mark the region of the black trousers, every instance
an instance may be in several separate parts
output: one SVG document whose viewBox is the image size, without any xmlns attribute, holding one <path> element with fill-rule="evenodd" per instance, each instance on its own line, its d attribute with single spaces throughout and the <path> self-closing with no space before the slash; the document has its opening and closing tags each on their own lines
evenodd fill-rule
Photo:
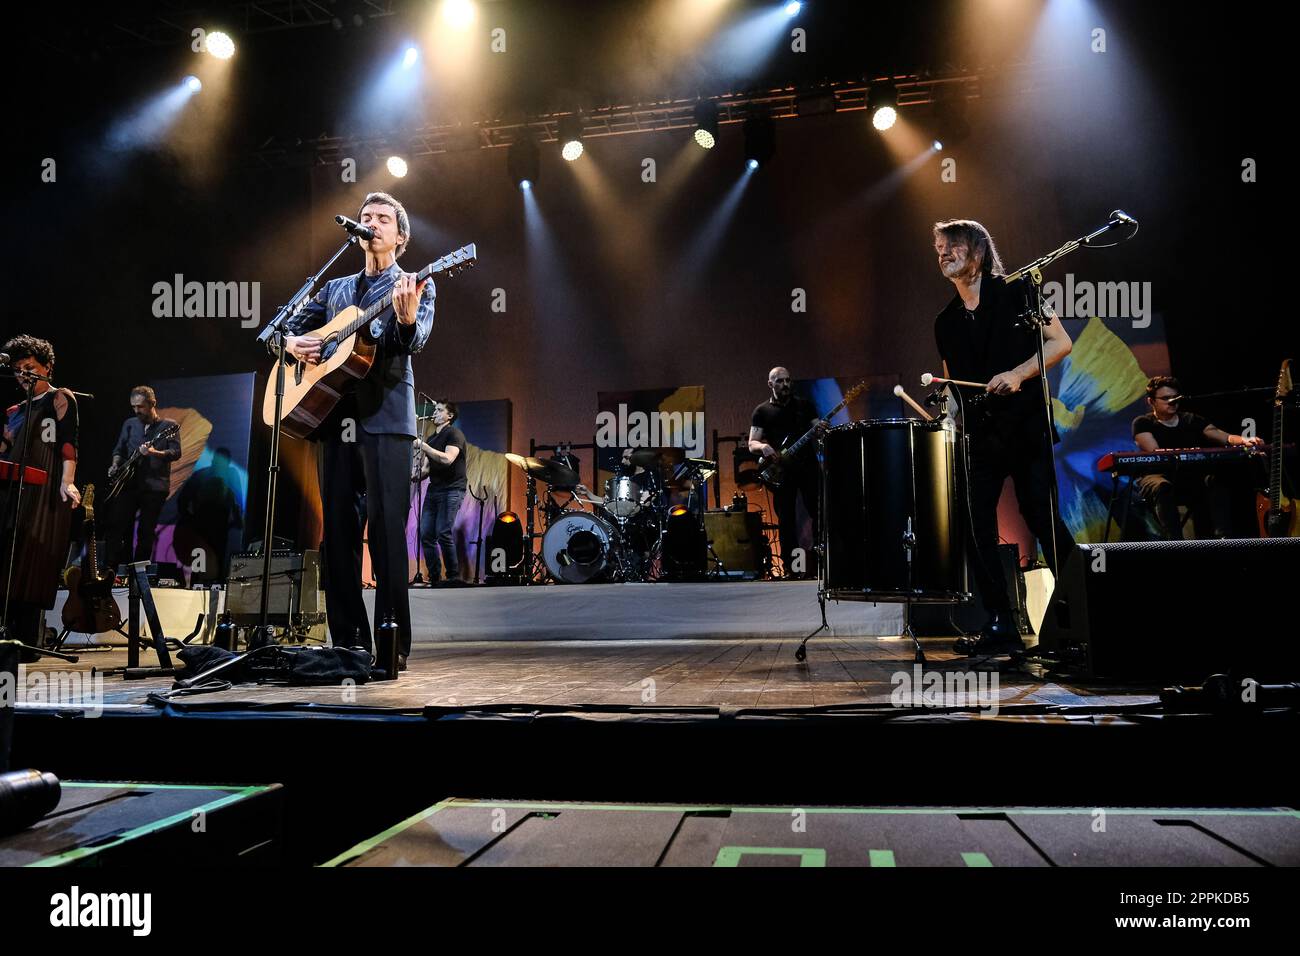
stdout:
<svg viewBox="0 0 1300 956">
<path fill-rule="evenodd" d="M 339 428 L 327 425 L 318 444 L 318 464 L 323 510 L 322 564 L 325 583 L 328 627 L 334 646 L 359 646 L 373 651 L 373 633 L 362 598 L 362 525 L 369 518 L 368 542 L 376 584 L 375 603 L 376 627 L 391 613 L 399 628 L 399 654 L 410 655 L 411 627 L 408 593 L 408 563 L 405 530 L 410 507 L 410 437 L 396 434 L 371 435 L 358 425 L 348 433 L 354 440 L 345 442 Z"/>
<path fill-rule="evenodd" d="M 995 549 L 999 541 L 997 507 L 1006 478 L 1012 479 L 1020 513 L 1042 549 L 1049 565 L 1056 568 L 1056 553 L 1066 558 L 1074 552 L 1075 540 L 1057 514 L 1054 552 L 1053 547 L 1050 496 L 1051 485 L 1056 481 L 1053 456 L 1045 433 L 1021 430 L 1011 432 L 989 429 L 970 436 L 970 506 L 968 563 L 981 593 L 985 609 L 990 613 L 1009 611 L 1008 585 Z"/>
<path fill-rule="evenodd" d="M 797 497 L 802 496 L 805 508 L 812 519 L 815 539 L 820 503 L 820 468 L 815 463 L 799 468 L 789 468 L 780 487 L 773 491 L 773 505 L 777 515 L 782 563 L 786 575 L 793 574 L 793 551 L 800 546 L 797 504 Z M 804 573 L 811 575 L 816 573 L 816 552 L 808 551 Z"/>
<path fill-rule="evenodd" d="M 125 489 L 113 504 L 112 519 L 106 541 L 105 567 L 111 572 L 119 562 L 125 562 L 129 554 L 131 561 L 151 561 L 156 539 L 157 522 L 167 496 L 165 491 L 138 487 Z M 132 551 L 132 534 L 136 527 L 138 514 L 138 527 L 134 549 Z"/>
<path fill-rule="evenodd" d="M 1189 506 L 1196 539 L 1207 539 L 1228 535 L 1232 526 L 1226 495 L 1213 475 L 1175 474 L 1171 477 L 1163 474 L 1151 474 L 1136 478 L 1136 486 L 1144 502 L 1154 509 L 1164 540 L 1179 540 L 1183 538 L 1181 519 L 1178 510 L 1179 503 Z"/>
</svg>

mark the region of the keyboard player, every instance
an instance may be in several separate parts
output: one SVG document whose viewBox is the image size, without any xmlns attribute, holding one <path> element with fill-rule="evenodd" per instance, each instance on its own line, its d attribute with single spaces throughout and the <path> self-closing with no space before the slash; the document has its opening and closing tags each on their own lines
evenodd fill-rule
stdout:
<svg viewBox="0 0 1300 956">
<path fill-rule="evenodd" d="M 1230 521 L 1224 489 L 1218 486 L 1212 473 L 1180 472 L 1175 466 L 1169 472 L 1146 474 L 1136 479 L 1137 488 L 1144 502 L 1154 510 L 1163 538 L 1173 541 L 1182 537 L 1178 505 L 1186 505 L 1190 510 L 1196 538 L 1223 537 L 1229 533 Z M 1136 417 L 1132 425 L 1133 438 L 1141 451 L 1151 452 L 1159 449 L 1198 448 L 1213 445 L 1256 445 L 1262 443 L 1262 438 L 1228 434 L 1200 415 L 1180 410 L 1181 390 L 1177 379 L 1167 376 L 1156 376 L 1148 380 L 1146 394 L 1150 413 Z"/>
</svg>

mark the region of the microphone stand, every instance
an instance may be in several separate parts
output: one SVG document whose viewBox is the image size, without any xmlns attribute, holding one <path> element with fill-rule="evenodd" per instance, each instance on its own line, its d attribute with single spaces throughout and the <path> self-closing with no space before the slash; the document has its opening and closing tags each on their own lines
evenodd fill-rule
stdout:
<svg viewBox="0 0 1300 956">
<path fill-rule="evenodd" d="M 319 271 L 307 279 L 257 337 L 257 342 L 266 344 L 276 358 L 274 418 L 267 470 L 265 517 L 264 525 L 259 623 L 250 636 L 248 645 L 251 650 L 274 643 L 274 629 L 269 623 L 269 596 L 270 592 L 272 537 L 279 465 L 280 440 L 286 364 L 284 323 L 299 311 L 313 292 L 321 277 L 348 248 L 357 242 L 357 237 L 350 235 Z"/>
<path fill-rule="evenodd" d="M 1078 249 L 1090 245 L 1096 238 L 1125 224 L 1124 220 L 1116 218 L 1110 220 L 1103 226 L 1084 236 L 1070 240 L 1058 248 L 1022 267 L 1004 278 L 1006 284 L 1021 283 L 1026 305 L 1018 319 L 1036 332 L 1035 346 L 1041 393 L 1048 425 L 1047 436 L 1049 459 L 1052 463 L 1051 480 L 1049 484 L 1049 523 L 1052 547 L 1052 570 L 1055 581 L 1059 583 L 1061 558 L 1058 552 L 1056 530 L 1059 519 L 1059 494 L 1055 466 L 1054 444 L 1055 424 L 1045 360 L 1045 344 L 1044 329 L 1056 316 L 1047 309 L 1042 289 L 1042 269 Z M 1125 238 L 1130 238 L 1136 231 Z"/>
</svg>

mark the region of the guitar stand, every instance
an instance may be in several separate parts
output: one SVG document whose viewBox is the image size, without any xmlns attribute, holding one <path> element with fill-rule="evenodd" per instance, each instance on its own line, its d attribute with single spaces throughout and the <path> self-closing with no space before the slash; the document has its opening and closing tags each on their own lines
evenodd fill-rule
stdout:
<svg viewBox="0 0 1300 956">
<path fill-rule="evenodd" d="M 148 561 L 132 562 L 128 567 L 128 659 L 125 667 L 106 672 L 112 674 L 121 673 L 125 679 L 137 679 L 151 676 L 172 675 L 176 669 L 172 662 L 167 646 L 167 641 L 160 622 L 147 575 Z M 140 634 L 140 609 L 143 604 L 158 662 L 158 667 L 140 667 L 140 648 L 144 641 Z"/>
</svg>

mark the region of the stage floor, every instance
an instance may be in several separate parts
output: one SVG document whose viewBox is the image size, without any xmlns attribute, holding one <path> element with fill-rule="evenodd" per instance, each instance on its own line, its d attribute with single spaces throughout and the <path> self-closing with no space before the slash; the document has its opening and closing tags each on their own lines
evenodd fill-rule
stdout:
<svg viewBox="0 0 1300 956">
<path fill-rule="evenodd" d="M 900 638 L 851 638 L 819 636 L 809 643 L 807 660 L 800 664 L 793 656 L 799 641 L 776 639 L 418 642 L 400 679 L 344 688 L 241 684 L 224 691 L 172 698 L 177 703 L 269 707 L 298 704 L 419 711 L 425 708 L 519 707 L 702 708 L 811 708 L 862 705 L 907 711 L 908 707 L 891 707 L 891 698 L 905 688 L 904 700 L 918 711 L 949 707 L 986 717 L 1009 708 L 1075 707 L 1124 708 L 1158 705 L 1158 688 L 1060 684 L 1023 671 L 998 670 L 998 661 L 956 656 L 949 638 L 922 638 L 927 662 L 918 675 L 910 641 Z M 148 697 L 168 691 L 173 681 L 168 676 L 129 681 L 111 674 L 102 678 L 102 706 L 111 711 L 157 712 L 161 703 Z M 125 665 L 125 649 L 82 651 L 76 665 L 48 659 L 27 668 L 29 685 L 35 673 L 88 675 Z M 933 674 L 962 678 L 967 700 L 921 697 L 926 678 Z M 83 680 L 59 701 L 19 703 L 21 708 L 77 707 L 93 703 L 94 685 Z"/>
</svg>

